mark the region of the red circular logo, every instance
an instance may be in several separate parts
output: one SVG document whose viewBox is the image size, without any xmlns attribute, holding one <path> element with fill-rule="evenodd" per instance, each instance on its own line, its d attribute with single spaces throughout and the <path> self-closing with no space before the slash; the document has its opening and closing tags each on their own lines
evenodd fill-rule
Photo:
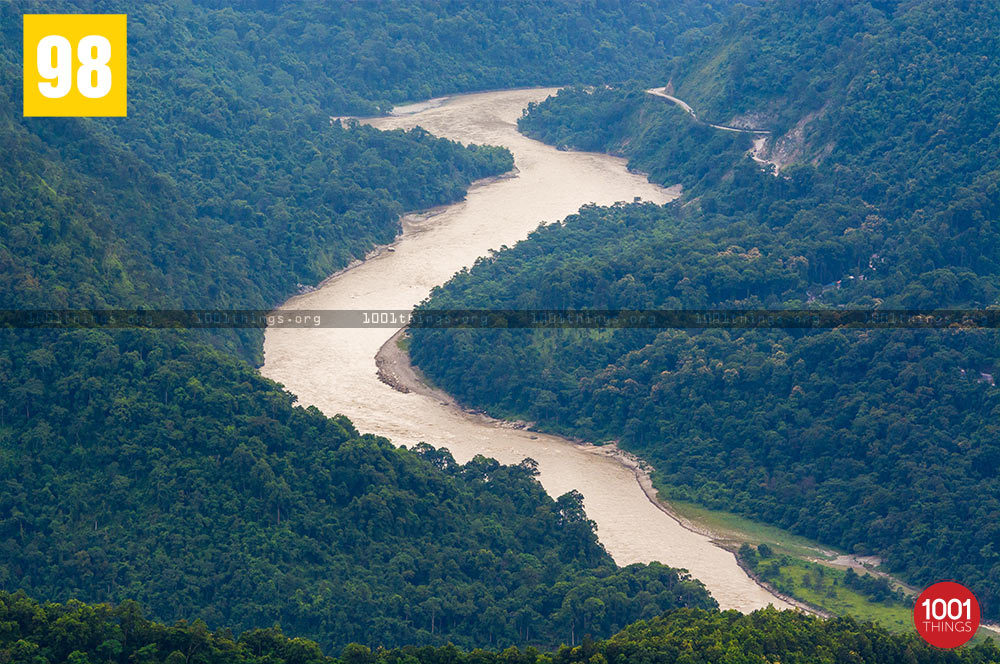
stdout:
<svg viewBox="0 0 1000 664">
<path fill-rule="evenodd" d="M 974 636 L 980 625 L 980 607 L 973 593 L 963 585 L 952 582 L 939 582 L 925 589 L 917 599 L 914 609 L 914 621 L 917 631 L 925 641 L 939 648 L 955 648 L 966 643 Z"/>
</svg>

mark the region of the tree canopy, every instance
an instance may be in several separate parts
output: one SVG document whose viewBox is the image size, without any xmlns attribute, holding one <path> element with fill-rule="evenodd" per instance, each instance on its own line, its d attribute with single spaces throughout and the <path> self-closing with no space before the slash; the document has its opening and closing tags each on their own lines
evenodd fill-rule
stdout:
<svg viewBox="0 0 1000 664">
<path fill-rule="evenodd" d="M 0 350 L 0 585 L 54 601 L 141 601 L 160 620 L 191 619 L 240 631 L 276 624 L 334 649 L 356 640 L 371 646 L 417 643 L 503 646 L 513 643 L 554 644 L 612 633 L 632 621 L 676 606 L 715 606 L 703 585 L 659 564 L 618 569 L 597 541 L 577 493 L 551 500 L 535 480 L 532 466 L 504 467 L 483 457 L 463 466 L 430 444 L 399 450 L 382 438 L 359 435 L 348 420 L 295 406 L 293 397 L 243 361 L 260 359 L 260 332 L 91 331 L 2 331 Z M 702 2 L 489 3 L 464 7 L 452 2 L 323 3 L 66 1 L 45 3 L 44 12 L 127 12 L 129 24 L 129 113 L 127 119 L 21 118 L 21 14 L 39 10 L 38 3 L 20 0 L 0 5 L 0 298 L 6 309 L 91 307 L 268 308 L 396 237 L 402 212 L 459 201 L 473 180 L 511 170 L 512 156 L 504 148 L 459 145 L 418 130 L 383 132 L 330 116 L 385 112 L 393 103 L 436 94 L 597 77 L 614 79 L 659 69 L 683 31 L 714 20 L 716 10 Z M 635 21 L 670 11 L 671 17 L 651 30 L 631 29 Z M 74 648 L 108 661 L 120 653 L 110 650 Z M 143 661 L 193 653 L 174 646 Z"/>
<path fill-rule="evenodd" d="M 776 2 L 738 10 L 701 51 L 678 61 L 673 72 L 677 94 L 690 100 L 701 117 L 734 125 L 746 120 L 771 129 L 789 164 L 778 171 L 749 159 L 750 137 L 706 128 L 664 100 L 630 87 L 567 90 L 527 111 L 521 130 L 559 146 L 617 152 L 662 184 L 684 183 L 685 197 L 666 207 L 639 204 L 587 209 L 460 274 L 425 303 L 426 308 L 627 309 L 660 308 L 995 308 L 998 291 L 1000 98 L 991 92 L 1000 73 L 995 57 L 1000 11 L 989 2 Z M 590 440 L 614 440 L 652 462 L 658 487 L 667 495 L 732 510 L 852 551 L 883 555 L 890 569 L 919 585 L 954 577 L 973 587 L 991 617 L 1000 611 L 998 442 L 997 335 L 993 330 L 485 330 L 414 330 L 411 351 L 416 362 L 438 384 L 473 406 Z"/>
<path fill-rule="evenodd" d="M 225 628 L 212 631 L 200 620 L 167 625 L 146 620 L 140 606 L 130 601 L 115 607 L 107 605 L 36 603 L 22 594 L 0 593 L 0 657 L 15 664 L 110 662 L 115 663 L 266 664 L 604 664 L 631 664 L 635 662 L 675 662 L 679 664 L 768 664 L 779 661 L 790 664 L 860 663 L 975 664 L 1000 661 L 1000 652 L 992 641 L 951 651 L 936 650 L 913 635 L 894 634 L 869 623 L 858 623 L 850 619 L 821 620 L 790 611 L 762 610 L 750 614 L 684 609 L 633 624 L 609 639 L 586 639 L 579 645 L 544 651 L 531 647 L 511 647 L 504 650 L 462 650 L 452 645 L 375 649 L 356 643 L 326 654 L 312 641 L 285 636 L 278 628 L 258 628 L 235 637 Z"/>
</svg>

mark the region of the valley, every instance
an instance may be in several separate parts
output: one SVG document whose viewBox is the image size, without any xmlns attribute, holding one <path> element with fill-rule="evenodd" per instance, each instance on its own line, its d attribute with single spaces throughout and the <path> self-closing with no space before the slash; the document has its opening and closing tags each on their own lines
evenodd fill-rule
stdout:
<svg viewBox="0 0 1000 664">
<path fill-rule="evenodd" d="M 345 414 L 362 430 L 384 435 L 398 444 L 411 446 L 420 442 L 446 448 L 462 463 L 480 454 L 514 465 L 529 457 L 537 461 L 541 483 L 554 498 L 574 488 L 583 494 L 588 517 L 596 522 L 599 539 L 619 565 L 655 561 L 686 569 L 705 584 L 722 607 L 746 611 L 785 603 L 755 584 L 737 565 L 732 553 L 714 545 L 709 538 L 689 531 L 650 502 L 628 467 L 559 436 L 531 433 L 417 392 L 402 393 L 377 380 L 375 354 L 396 331 L 388 328 L 311 330 L 272 328 L 265 334 L 263 375 L 284 384 L 305 405 L 315 405 L 328 415 Z M 397 109 L 393 116 L 364 121 L 382 129 L 419 127 L 454 140 L 505 146 L 515 155 L 516 176 L 473 188 L 465 201 L 436 211 L 432 216 L 412 215 L 404 219 L 404 234 L 387 250 L 327 281 L 317 291 L 292 298 L 282 309 L 341 310 L 408 310 L 425 298 L 430 290 L 493 249 L 519 241 L 541 223 L 557 221 L 586 204 L 609 205 L 638 197 L 658 204 L 673 199 L 678 193 L 649 183 L 642 174 L 628 172 L 623 161 L 607 155 L 560 151 L 519 134 L 515 124 L 523 108 L 554 93 L 554 88 L 474 94 Z"/>
</svg>

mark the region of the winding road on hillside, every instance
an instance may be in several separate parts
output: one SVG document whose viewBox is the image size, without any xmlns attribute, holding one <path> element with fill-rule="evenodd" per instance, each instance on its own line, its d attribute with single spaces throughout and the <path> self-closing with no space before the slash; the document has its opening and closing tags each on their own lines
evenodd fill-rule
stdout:
<svg viewBox="0 0 1000 664">
<path fill-rule="evenodd" d="M 770 130 L 736 127 L 732 126 L 720 125 L 707 122 L 699 118 L 691 106 L 682 100 L 667 93 L 665 87 L 646 90 L 647 94 L 659 97 L 667 100 L 678 106 L 689 114 L 693 119 L 702 124 L 717 129 L 737 133 L 743 133 L 761 136 L 767 136 L 771 134 Z"/>
</svg>

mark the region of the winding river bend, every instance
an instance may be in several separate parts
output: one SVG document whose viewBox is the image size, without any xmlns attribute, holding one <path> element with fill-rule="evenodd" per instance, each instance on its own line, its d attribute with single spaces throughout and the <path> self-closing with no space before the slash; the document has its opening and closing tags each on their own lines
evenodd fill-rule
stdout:
<svg viewBox="0 0 1000 664">
<path fill-rule="evenodd" d="M 315 405 L 328 415 L 342 413 L 350 417 L 359 430 L 386 436 L 398 444 L 426 443 L 448 448 L 460 463 L 480 453 L 506 463 L 517 463 L 529 456 L 537 461 L 542 485 L 554 497 L 574 489 L 583 493 L 587 515 L 598 524 L 598 537 L 619 565 L 655 561 L 686 569 L 705 583 L 722 607 L 747 611 L 773 604 L 784 609 L 787 605 L 758 586 L 737 566 L 734 556 L 702 536 L 686 529 L 650 502 L 632 471 L 614 459 L 559 437 L 528 432 L 463 410 L 434 394 L 396 391 L 378 379 L 374 357 L 395 331 L 387 328 L 327 329 L 269 328 L 265 335 L 263 375 L 283 383 L 305 405 Z M 281 309 L 346 310 L 409 310 L 457 271 L 493 249 L 519 241 L 542 222 L 558 221 L 588 203 L 607 205 L 636 198 L 664 204 L 678 194 L 649 183 L 644 176 L 627 172 L 624 160 L 601 154 L 563 152 L 518 134 L 515 123 L 523 108 L 556 92 L 554 88 L 492 92 L 436 100 L 398 109 L 394 116 L 366 121 L 382 130 L 420 126 L 435 134 L 468 143 L 504 145 L 514 154 L 518 175 L 473 187 L 465 201 L 428 214 L 405 217 L 403 233 L 392 248 L 326 281 L 319 290 L 290 299 Z"/>
</svg>

